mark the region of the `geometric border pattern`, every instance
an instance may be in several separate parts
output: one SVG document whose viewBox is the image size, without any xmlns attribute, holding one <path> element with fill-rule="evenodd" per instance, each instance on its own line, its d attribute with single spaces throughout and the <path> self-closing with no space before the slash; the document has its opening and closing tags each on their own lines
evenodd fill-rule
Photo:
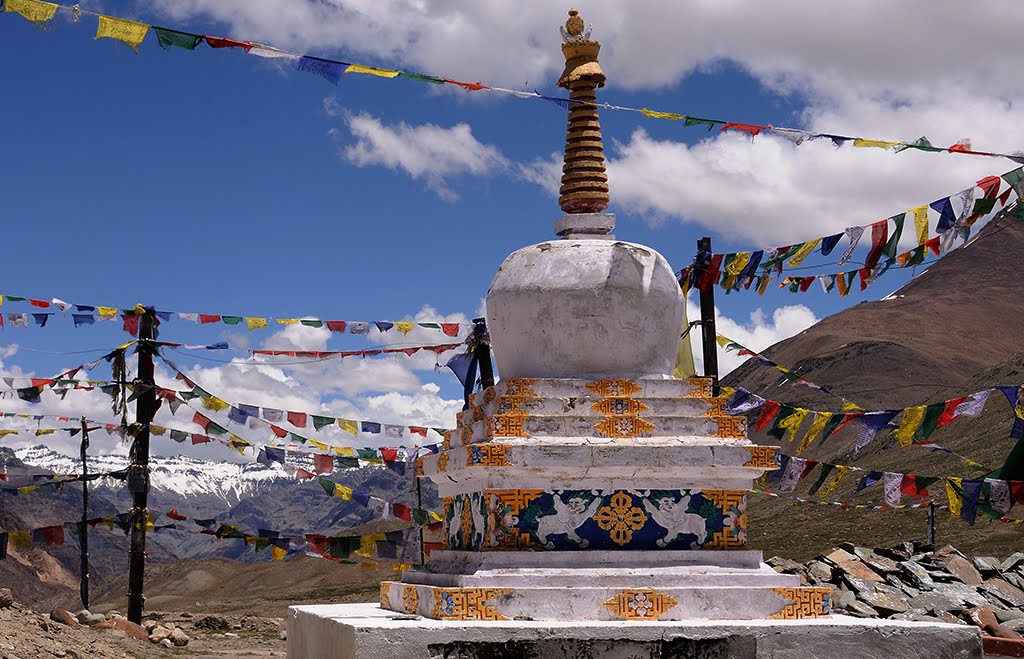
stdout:
<svg viewBox="0 0 1024 659">
<path fill-rule="evenodd" d="M 615 615 L 626 620 L 654 620 L 678 605 L 678 601 L 668 595 L 652 589 L 626 589 L 602 603 L 602 606 Z"/>
<path fill-rule="evenodd" d="M 791 620 L 824 617 L 830 614 L 830 600 L 831 588 L 796 587 L 792 588 L 772 588 L 773 593 L 778 594 L 791 602 L 777 612 L 767 617 L 771 619 L 782 619 Z"/>
</svg>

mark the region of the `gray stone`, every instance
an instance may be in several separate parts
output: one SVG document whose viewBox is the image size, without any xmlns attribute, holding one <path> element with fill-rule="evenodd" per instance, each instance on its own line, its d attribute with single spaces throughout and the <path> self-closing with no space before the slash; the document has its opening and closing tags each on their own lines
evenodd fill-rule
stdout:
<svg viewBox="0 0 1024 659">
<path fill-rule="evenodd" d="M 107 619 L 101 614 L 90 614 L 84 624 L 91 626 L 94 626 L 101 622 L 105 621 Z"/>
<path fill-rule="evenodd" d="M 930 614 L 926 611 L 919 609 L 910 609 L 910 610 L 892 615 L 889 619 L 896 620 L 903 620 L 929 622 L 942 622 L 939 618 Z"/>
<path fill-rule="evenodd" d="M 857 547 L 855 553 L 860 560 L 878 573 L 883 574 L 895 572 L 898 570 L 898 563 L 886 557 L 880 556 L 871 550 Z"/>
<path fill-rule="evenodd" d="M 147 632 L 152 633 L 153 630 L 161 624 L 155 620 L 146 620 L 141 624 Z"/>
<path fill-rule="evenodd" d="M 914 587 L 924 591 L 932 590 L 935 586 L 934 582 L 923 567 L 915 561 L 906 561 L 899 563 L 900 573 L 906 582 Z"/>
<path fill-rule="evenodd" d="M 848 606 L 853 602 L 856 601 L 856 594 L 852 591 L 844 589 L 833 590 L 833 599 L 834 605 L 838 608 L 844 608 Z"/>
<path fill-rule="evenodd" d="M 980 588 L 985 592 L 994 595 L 1000 600 L 1005 602 L 1011 606 L 1017 608 L 1024 607 L 1024 592 L 1003 580 L 998 578 L 990 578 L 984 582 Z"/>
<path fill-rule="evenodd" d="M 845 576 L 853 577 L 859 580 L 879 583 L 883 582 L 883 578 L 869 566 L 857 560 L 845 561 L 839 564 L 838 569 Z"/>
<path fill-rule="evenodd" d="M 957 554 L 952 554 L 946 557 L 944 568 L 951 574 L 962 583 L 973 586 L 977 586 L 981 584 L 983 580 L 981 575 L 967 559 Z"/>
<path fill-rule="evenodd" d="M 835 549 L 834 551 L 824 556 L 823 559 L 837 566 L 844 562 L 852 561 L 856 561 L 857 557 L 853 554 L 840 549 Z"/>
<path fill-rule="evenodd" d="M 908 551 L 901 545 L 898 545 L 893 547 L 876 547 L 874 550 L 876 554 L 889 558 L 897 562 L 897 563 L 911 558 L 912 553 Z"/>
<path fill-rule="evenodd" d="M 964 609 L 964 605 L 957 600 L 935 592 L 926 592 L 909 599 L 910 606 L 916 609 L 923 609 L 937 614 L 942 611 L 953 612 L 959 612 Z"/>
<path fill-rule="evenodd" d="M 968 626 L 969 624 L 956 615 L 945 611 L 937 613 L 938 617 L 944 622 L 948 624 L 956 624 L 961 625 Z"/>
<path fill-rule="evenodd" d="M 865 602 L 858 600 L 856 600 L 847 606 L 845 610 L 849 613 L 856 616 L 874 618 L 879 616 L 878 612 Z"/>
<path fill-rule="evenodd" d="M 808 576 L 820 583 L 830 583 L 832 580 L 833 572 L 831 566 L 821 561 L 813 560 L 807 564 L 807 570 Z"/>
<path fill-rule="evenodd" d="M 974 606 L 987 607 L 992 605 L 985 596 L 978 592 L 976 588 L 958 583 L 943 583 L 934 585 L 934 592 L 947 596 L 954 600 Z"/>
<path fill-rule="evenodd" d="M 844 584 L 859 596 L 862 593 L 866 592 L 872 588 L 874 582 L 870 582 L 853 577 L 847 574 L 843 574 L 842 577 Z"/>
<path fill-rule="evenodd" d="M 78 622 L 75 616 L 65 609 L 59 608 L 51 610 L 50 619 L 59 623 L 70 626 L 77 626 Z"/>
<path fill-rule="evenodd" d="M 1006 572 L 1015 569 L 1017 566 L 1024 565 L 1024 552 L 1016 552 L 1001 563 L 999 569 L 1004 572 Z"/>
<path fill-rule="evenodd" d="M 1017 620 L 1024 619 L 1024 610 L 1018 609 L 1006 609 L 998 608 L 994 610 L 998 620 L 1002 623 L 1005 623 L 1011 620 Z"/>
<path fill-rule="evenodd" d="M 1018 618 L 1005 621 L 1003 624 L 1010 629 L 1019 633 L 1024 633 L 1024 618 Z"/>
<path fill-rule="evenodd" d="M 153 643 L 159 643 L 165 639 L 169 638 L 171 636 L 172 630 L 167 627 L 161 625 L 157 625 L 149 630 L 149 640 Z"/>
<path fill-rule="evenodd" d="M 906 597 L 902 591 L 884 584 L 875 584 L 873 589 L 867 592 L 859 593 L 858 597 L 877 611 L 880 615 L 885 616 L 906 611 L 911 608 L 907 601 Z"/>
<path fill-rule="evenodd" d="M 1000 565 L 1000 561 L 993 557 L 986 557 L 974 556 L 972 560 L 974 567 L 985 576 L 992 576 L 999 571 Z"/>
<path fill-rule="evenodd" d="M 191 639 L 184 631 L 177 627 L 175 627 L 171 632 L 169 638 L 176 647 L 182 647 L 187 646 Z"/>
<path fill-rule="evenodd" d="M 895 574 L 887 574 L 885 577 L 885 583 L 900 590 L 909 597 L 913 597 L 919 595 L 921 591 L 909 585 L 903 581 Z"/>
<path fill-rule="evenodd" d="M 772 557 L 765 561 L 770 566 L 778 572 L 786 574 L 802 574 L 805 570 L 803 565 L 795 561 L 789 559 L 778 557 Z"/>
<path fill-rule="evenodd" d="M 928 556 L 932 559 L 937 559 L 944 558 L 951 555 L 962 555 L 956 548 L 950 545 L 945 545 L 939 549 L 931 552 Z"/>
<path fill-rule="evenodd" d="M 8 588 L 0 588 L 0 609 L 8 608 L 12 606 L 14 602 L 12 591 Z"/>
</svg>

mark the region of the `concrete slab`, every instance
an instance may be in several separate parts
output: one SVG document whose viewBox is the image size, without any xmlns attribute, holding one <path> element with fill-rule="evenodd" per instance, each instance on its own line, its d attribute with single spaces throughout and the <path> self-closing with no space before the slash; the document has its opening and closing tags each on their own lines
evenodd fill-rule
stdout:
<svg viewBox="0 0 1024 659">
<path fill-rule="evenodd" d="M 828 657 L 894 659 L 939 659 L 982 658 L 982 640 L 977 628 L 959 625 L 853 618 L 844 616 L 807 620 L 748 620 L 744 621 L 640 622 L 575 621 L 557 622 L 510 621 L 452 622 L 400 615 L 367 603 L 290 607 L 287 620 L 288 656 L 294 659 L 342 659 L 370 657 L 377 659 L 473 659 L 513 657 L 517 659 L 579 657 L 598 659 L 661 659 L 689 657 L 763 659 L 789 657 Z"/>
</svg>

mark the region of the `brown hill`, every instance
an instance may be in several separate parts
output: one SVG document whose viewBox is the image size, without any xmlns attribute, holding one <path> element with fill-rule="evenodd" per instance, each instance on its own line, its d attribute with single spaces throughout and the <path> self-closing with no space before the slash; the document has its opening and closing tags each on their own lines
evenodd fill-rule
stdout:
<svg viewBox="0 0 1024 659">
<path fill-rule="evenodd" d="M 1024 278 L 1017 264 L 1024 249 L 1024 223 L 1003 216 L 987 225 L 972 244 L 950 253 L 886 299 L 851 307 L 764 351 L 764 355 L 865 408 L 879 410 L 936 402 L 996 385 L 1024 383 L 1024 336 L 1019 331 L 1019 318 L 1024 311 L 1024 298 L 1018 294 Z M 751 495 L 751 543 L 767 552 L 804 559 L 844 541 L 880 545 L 924 537 L 927 512 L 923 510 L 879 511 L 843 510 Z M 960 457 L 918 446 L 901 448 L 886 430 L 858 456 L 852 452 L 857 423 L 810 450 L 801 457 L 879 470 L 938 476 L 978 477 L 979 472 L 968 468 Z M 963 418 L 934 433 L 933 442 L 993 469 L 1001 465 L 1014 444 L 1008 438 L 1013 416 L 1003 395 L 994 394 L 981 418 Z M 723 379 L 724 386 L 740 386 L 770 399 L 818 410 L 839 411 L 843 400 L 800 385 L 777 386 L 779 372 L 750 360 Z M 980 518 L 974 528 L 939 511 L 938 539 L 979 553 L 1004 553 L 1018 549 L 1024 538 L 1021 526 L 1010 526 Z M 853 474 L 828 498 L 856 504 L 881 504 L 883 492 L 879 484 L 850 497 L 859 475 Z M 939 482 L 930 490 L 932 500 L 945 504 L 945 490 Z M 814 473 L 793 494 L 806 497 Z M 757 443 L 778 444 L 761 433 L 750 433 Z M 1024 506 L 1011 510 L 1011 517 L 1024 517 Z M 796 445 L 783 445 L 783 453 L 795 454 Z"/>
</svg>

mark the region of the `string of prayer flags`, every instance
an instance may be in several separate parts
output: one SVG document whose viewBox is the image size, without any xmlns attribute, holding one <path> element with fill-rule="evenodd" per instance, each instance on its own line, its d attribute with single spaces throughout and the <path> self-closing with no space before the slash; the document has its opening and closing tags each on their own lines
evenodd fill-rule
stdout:
<svg viewBox="0 0 1024 659">
<path fill-rule="evenodd" d="M 388 79 L 403 78 L 431 84 L 450 84 L 472 92 L 484 91 L 503 94 L 522 99 L 544 100 L 565 108 L 585 102 L 576 99 L 546 96 L 535 92 L 507 89 L 476 82 L 463 82 L 447 77 L 395 70 L 364 64 L 349 63 L 286 51 L 257 42 L 205 35 L 196 35 L 168 28 L 154 28 L 162 48 L 177 47 L 193 51 L 201 38 L 212 49 L 240 49 L 251 55 L 295 60 L 297 69 L 314 73 L 335 84 L 346 74 L 353 73 Z M 705 126 L 709 131 L 718 126 L 721 132 L 738 131 L 753 139 L 765 134 L 775 134 L 797 147 L 808 141 L 828 138 L 836 148 L 849 144 L 854 148 L 874 148 L 893 153 L 910 150 L 1005 158 L 1024 163 L 1024 154 L 981 151 L 972 149 L 968 141 L 961 141 L 948 147 L 935 147 L 925 136 L 912 141 L 898 141 L 823 133 L 804 130 L 720 119 L 709 119 L 673 112 L 605 103 L 599 104 L 602 110 L 633 112 L 650 119 L 682 121 L 685 126 Z M 109 22 L 133 23 L 122 19 L 81 9 L 78 5 L 68 6 L 33 0 L 7 0 L 4 11 L 18 13 L 34 23 L 44 23 L 52 19 L 58 9 L 69 11 L 76 20 L 81 15 L 90 15 Z M 117 36 L 109 35 L 137 48 L 146 35 L 138 28 L 121 26 Z"/>
<path fill-rule="evenodd" d="M 818 280 L 826 292 L 836 289 L 841 297 L 847 295 L 858 278 L 861 291 L 897 264 L 901 268 L 914 267 L 922 263 L 928 251 L 938 257 L 952 249 L 958 237 L 965 245 L 970 236 L 970 228 L 979 218 L 992 213 L 1008 212 L 1013 205 L 1019 206 L 1024 190 L 1024 166 L 997 176 L 986 176 L 961 192 L 866 225 L 849 227 L 843 233 L 815 238 L 802 243 L 769 249 L 721 254 L 703 254 L 680 273 L 680 283 L 686 291 L 693 287 L 705 291 L 720 283 L 727 293 L 752 287 L 762 294 L 770 281 L 781 277 L 780 288 L 788 286 L 791 292 L 805 292 Z M 819 245 L 822 256 L 828 256 L 845 235 L 849 242 L 835 265 L 841 267 L 848 262 L 869 228 L 871 244 L 861 268 L 831 274 L 782 278 L 783 266 L 798 267 Z M 898 245 L 907 216 L 913 216 L 918 246 L 898 254 Z M 934 216 L 935 236 L 930 233 L 930 214 Z M 1016 198 L 1011 205 L 1011 195 Z"/>
<path fill-rule="evenodd" d="M 379 513 L 382 518 L 396 517 L 419 524 L 426 524 L 443 521 L 443 516 L 437 512 L 389 502 L 374 496 L 356 491 L 321 476 L 317 480 L 328 496 L 357 501 L 366 507 Z M 396 506 L 398 506 L 399 515 L 394 515 Z"/>
<path fill-rule="evenodd" d="M 362 357 L 375 356 L 401 353 L 410 356 L 421 351 L 429 351 L 439 355 L 445 352 L 464 347 L 464 343 L 449 343 L 447 344 L 415 346 L 400 348 L 391 348 L 345 351 L 304 351 L 257 349 L 249 350 L 254 355 L 299 357 L 317 359 L 326 359 L 338 357 L 351 357 L 355 356 Z"/>
<path fill-rule="evenodd" d="M 101 15 L 98 19 L 98 25 L 95 39 L 106 38 L 115 39 L 126 44 L 136 52 L 138 47 L 143 41 L 150 28 L 148 25 L 124 19 Z"/>
<path fill-rule="evenodd" d="M 755 359 L 757 363 L 775 368 L 782 373 L 784 382 L 797 382 L 826 394 L 836 396 L 829 388 L 817 384 L 801 376 L 737 342 L 721 334 L 716 334 L 716 340 L 718 345 L 728 352 L 737 351 L 739 356 L 748 356 Z"/>
</svg>

